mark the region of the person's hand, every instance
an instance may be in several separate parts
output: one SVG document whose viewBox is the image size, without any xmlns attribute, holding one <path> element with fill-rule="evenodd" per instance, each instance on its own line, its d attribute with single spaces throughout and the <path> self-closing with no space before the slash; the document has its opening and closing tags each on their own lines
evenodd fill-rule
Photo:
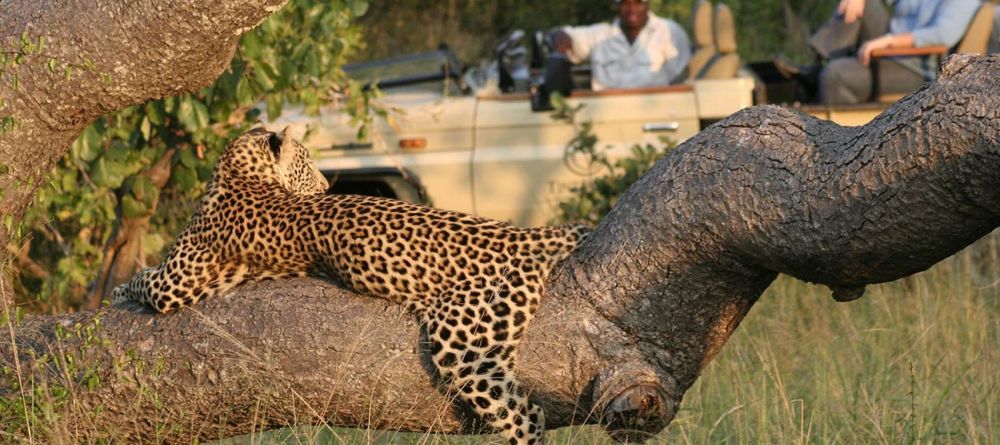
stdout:
<svg viewBox="0 0 1000 445">
<path fill-rule="evenodd" d="M 871 53 L 875 50 L 893 47 L 893 37 L 890 33 L 889 34 L 864 42 L 858 52 L 858 58 L 861 64 L 865 66 L 869 65 L 871 58 Z"/>
<path fill-rule="evenodd" d="M 552 37 L 553 46 L 556 51 L 566 54 L 571 54 L 573 44 L 572 39 L 568 34 L 561 30 L 556 30 L 558 31 L 553 32 Z"/>
<path fill-rule="evenodd" d="M 865 0 L 841 0 L 838 6 L 837 11 L 840 15 L 844 17 L 844 22 L 850 24 L 862 17 L 865 5 Z"/>
</svg>

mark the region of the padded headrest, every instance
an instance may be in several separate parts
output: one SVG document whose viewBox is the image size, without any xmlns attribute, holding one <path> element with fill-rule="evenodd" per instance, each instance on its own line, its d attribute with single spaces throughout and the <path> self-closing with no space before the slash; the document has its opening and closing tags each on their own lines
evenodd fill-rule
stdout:
<svg viewBox="0 0 1000 445">
<path fill-rule="evenodd" d="M 707 0 L 698 0 L 693 7 L 692 16 L 692 30 L 694 41 L 696 48 L 704 48 L 714 46 L 714 41 L 712 17 L 712 4 Z"/>
<path fill-rule="evenodd" d="M 955 53 L 963 53 L 986 54 L 994 24 L 995 4 L 988 2 L 984 2 L 971 21 L 964 36 L 956 49 Z"/>
<path fill-rule="evenodd" d="M 715 8 L 714 24 L 715 38 L 715 43 L 720 53 L 733 53 L 737 51 L 736 33 L 733 15 L 729 7 L 720 3 Z"/>
</svg>

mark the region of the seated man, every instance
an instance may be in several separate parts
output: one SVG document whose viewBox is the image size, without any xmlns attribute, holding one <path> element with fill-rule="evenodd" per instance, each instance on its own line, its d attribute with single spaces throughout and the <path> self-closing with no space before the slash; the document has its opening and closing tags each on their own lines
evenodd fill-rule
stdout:
<svg viewBox="0 0 1000 445">
<path fill-rule="evenodd" d="M 852 104 L 869 101 L 872 91 L 872 73 L 868 67 L 873 50 L 887 48 L 915 48 L 931 46 L 953 47 L 959 42 L 980 4 L 980 0 L 891 0 L 893 12 L 891 18 L 882 0 L 841 0 L 835 15 L 813 35 L 809 42 L 819 57 L 829 61 L 819 74 L 818 85 L 820 100 L 827 104 Z M 898 57 L 880 61 L 879 82 L 883 93 L 905 93 L 917 89 L 925 82 L 937 77 L 937 61 L 928 57 Z"/>
<path fill-rule="evenodd" d="M 691 56 L 690 41 L 683 28 L 674 21 L 661 18 L 649 12 L 647 0 L 616 0 L 618 16 L 613 23 L 600 23 L 587 26 L 567 27 L 553 33 L 553 42 L 556 50 L 567 55 L 572 62 L 577 63 L 589 59 L 591 63 L 593 90 L 668 85 L 681 79 Z"/>
</svg>

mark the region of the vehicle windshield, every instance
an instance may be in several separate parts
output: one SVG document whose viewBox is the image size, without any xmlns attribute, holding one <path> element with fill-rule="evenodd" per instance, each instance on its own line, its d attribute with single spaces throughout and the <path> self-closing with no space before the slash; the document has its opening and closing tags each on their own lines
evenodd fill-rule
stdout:
<svg viewBox="0 0 1000 445">
<path fill-rule="evenodd" d="M 365 82 L 370 85 L 377 85 L 381 90 L 403 88 L 409 91 L 416 90 L 455 94 L 460 91 L 455 80 L 460 73 L 461 68 L 453 54 L 446 50 L 438 50 L 371 61 L 346 65 L 343 70 L 353 79 Z"/>
</svg>

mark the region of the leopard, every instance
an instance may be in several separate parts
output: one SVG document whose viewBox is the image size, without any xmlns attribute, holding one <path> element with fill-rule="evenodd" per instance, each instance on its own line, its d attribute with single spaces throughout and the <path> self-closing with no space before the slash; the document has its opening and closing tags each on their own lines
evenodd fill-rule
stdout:
<svg viewBox="0 0 1000 445">
<path fill-rule="evenodd" d="M 257 126 L 232 140 L 221 153 L 206 191 L 191 218 L 160 265 L 144 269 L 112 291 L 112 305 L 134 300 L 165 314 L 224 293 L 244 282 L 303 276 L 326 277 L 354 291 L 401 305 L 419 321 L 426 339 L 426 350 L 446 393 L 461 401 L 512 445 L 541 444 L 545 430 L 544 414 L 516 377 L 517 347 L 540 305 L 549 274 L 590 236 L 591 228 L 578 224 L 543 227 L 520 227 L 502 221 L 381 197 L 328 193 L 329 185 L 308 149 L 287 134 Z"/>
</svg>

